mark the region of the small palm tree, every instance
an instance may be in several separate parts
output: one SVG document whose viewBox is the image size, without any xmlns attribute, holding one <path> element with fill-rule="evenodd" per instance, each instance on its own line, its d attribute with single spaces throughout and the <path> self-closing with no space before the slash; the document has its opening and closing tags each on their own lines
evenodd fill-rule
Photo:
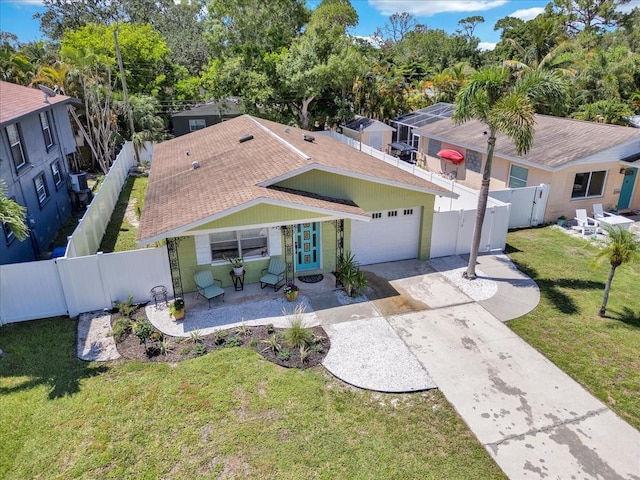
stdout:
<svg viewBox="0 0 640 480">
<path fill-rule="evenodd" d="M 26 214 L 26 209 L 7 196 L 4 180 L 0 179 L 0 224 L 6 224 L 11 232 L 21 241 L 25 240 L 29 234 L 29 230 L 25 222 Z"/>
<path fill-rule="evenodd" d="M 596 260 L 600 261 L 606 258 L 609 262 L 611 267 L 605 287 L 602 303 L 599 312 L 599 316 L 605 316 L 609 293 L 616 269 L 623 264 L 632 262 L 640 259 L 640 242 L 633 233 L 618 226 L 603 228 L 609 233 L 609 239 L 606 245 L 596 256 Z"/>
</svg>

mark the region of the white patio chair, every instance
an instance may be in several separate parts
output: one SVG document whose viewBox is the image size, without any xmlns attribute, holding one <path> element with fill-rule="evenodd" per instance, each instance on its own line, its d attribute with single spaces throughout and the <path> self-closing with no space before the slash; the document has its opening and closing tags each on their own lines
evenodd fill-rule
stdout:
<svg viewBox="0 0 640 480">
<path fill-rule="evenodd" d="M 577 222 L 577 228 L 581 230 L 583 235 L 593 233 L 597 233 L 599 226 L 599 222 L 592 218 L 587 216 L 586 209 L 576 209 L 576 215 L 575 219 Z"/>
<path fill-rule="evenodd" d="M 607 216 L 612 216 L 610 217 L 617 216 L 614 214 L 603 210 L 603 208 L 602 204 L 598 203 L 599 204 L 593 204 L 593 213 L 594 219 L 598 221 L 599 220 L 606 217 Z"/>
</svg>

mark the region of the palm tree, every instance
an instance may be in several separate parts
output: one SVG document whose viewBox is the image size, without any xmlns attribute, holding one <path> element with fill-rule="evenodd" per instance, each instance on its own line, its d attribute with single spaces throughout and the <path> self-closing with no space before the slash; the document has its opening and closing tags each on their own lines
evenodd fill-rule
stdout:
<svg viewBox="0 0 640 480">
<path fill-rule="evenodd" d="M 29 230 L 25 222 L 26 214 L 26 209 L 7 196 L 6 191 L 6 186 L 4 180 L 0 179 L 0 224 L 6 224 L 11 232 L 21 241 L 25 240 L 29 234 Z"/>
<path fill-rule="evenodd" d="M 605 287 L 602 303 L 599 312 L 599 316 L 604 317 L 606 312 L 606 308 L 610 290 L 616 269 L 621 265 L 627 263 L 640 259 L 640 242 L 633 233 L 618 226 L 613 227 L 603 227 L 609 235 L 609 239 L 605 247 L 596 254 L 596 259 L 601 260 L 605 257 L 609 262 L 611 267 Z"/>
<path fill-rule="evenodd" d="M 524 154 L 532 147 L 535 124 L 535 102 L 548 101 L 556 105 L 564 100 L 566 85 L 558 74 L 546 70 L 526 72 L 514 78 L 508 68 L 492 66 L 485 67 L 473 74 L 456 97 L 456 108 L 453 115 L 453 121 L 458 125 L 472 119 L 478 120 L 486 125 L 488 133 L 487 154 L 478 201 L 476 222 L 474 228 L 469 263 L 464 278 L 476 279 L 475 265 L 477 258 L 487 203 L 493 158 L 497 133 L 502 133 L 514 142 L 518 155 Z"/>
</svg>

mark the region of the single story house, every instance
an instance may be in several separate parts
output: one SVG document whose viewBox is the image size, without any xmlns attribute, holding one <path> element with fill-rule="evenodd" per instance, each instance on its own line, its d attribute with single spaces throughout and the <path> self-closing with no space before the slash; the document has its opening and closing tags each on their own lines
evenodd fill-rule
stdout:
<svg viewBox="0 0 640 480">
<path fill-rule="evenodd" d="M 425 259 L 430 258 L 431 229 L 436 195 L 456 198 L 456 194 L 358 151 L 332 138 L 247 115 L 233 119 L 156 145 L 137 239 L 138 244 L 145 245 L 166 239 L 175 287 L 177 279 L 185 292 L 195 291 L 194 274 L 208 269 L 227 286 L 231 285 L 230 266 L 223 257 L 243 256 L 247 283 L 257 283 L 272 256 L 285 261 L 288 282 L 298 274 L 310 274 L 334 271 L 338 260 L 345 251 L 353 252 L 357 261 L 364 264 L 414 258 Z"/>
<path fill-rule="evenodd" d="M 372 119 L 365 117 L 357 116 L 341 126 L 342 134 L 357 141 L 361 141 L 365 145 L 369 146 L 380 151 L 385 151 L 387 145 L 392 142 L 392 138 L 395 128 L 377 120 Z"/>
<path fill-rule="evenodd" d="M 517 155 L 514 143 L 506 136 L 498 133 L 494 154 L 490 190 L 550 184 L 550 188 L 544 220 L 550 222 L 563 215 L 573 219 L 576 209 L 585 209 L 591 213 L 593 203 L 601 203 L 606 209 L 629 210 L 640 210 L 640 189 L 637 185 L 640 162 L 640 129 L 543 115 L 537 115 L 533 146 L 526 155 Z M 480 189 L 487 148 L 487 126 L 474 120 L 456 126 L 451 119 L 445 119 L 417 128 L 412 132 L 419 137 L 417 158 L 419 164 L 428 170 L 442 173 L 473 189 Z M 443 149 L 454 151 L 442 153 Z"/>
<path fill-rule="evenodd" d="M 232 97 L 227 99 L 213 102 L 174 114 L 171 118 L 173 135 L 179 136 L 234 118 L 240 115 L 240 99 L 236 97 Z"/>
</svg>

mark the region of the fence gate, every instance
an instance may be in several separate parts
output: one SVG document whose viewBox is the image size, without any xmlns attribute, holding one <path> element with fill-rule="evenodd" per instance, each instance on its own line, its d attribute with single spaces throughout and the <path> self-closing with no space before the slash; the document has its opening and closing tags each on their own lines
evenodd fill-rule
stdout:
<svg viewBox="0 0 640 480">
<path fill-rule="evenodd" d="M 550 186 L 546 184 L 536 186 L 490 191 L 489 196 L 502 202 L 511 204 L 510 211 L 509 228 L 514 228 L 536 226 L 543 222 Z"/>
</svg>

